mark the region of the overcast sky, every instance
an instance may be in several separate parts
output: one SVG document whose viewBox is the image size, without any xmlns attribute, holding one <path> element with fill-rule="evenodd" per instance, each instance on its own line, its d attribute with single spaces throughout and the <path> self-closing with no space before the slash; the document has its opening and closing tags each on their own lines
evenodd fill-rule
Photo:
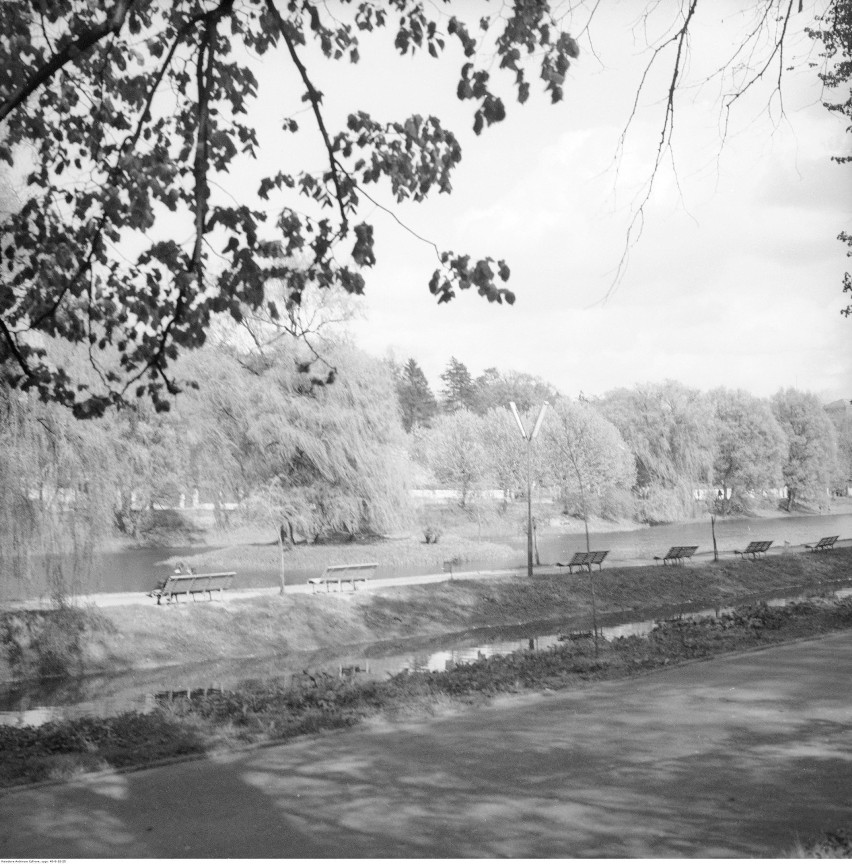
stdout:
<svg viewBox="0 0 852 864">
<path fill-rule="evenodd" d="M 536 79 L 527 105 L 510 104 L 508 120 L 475 137 L 470 106 L 455 99 L 460 53 L 450 63 L 397 57 L 386 34 L 377 45 L 365 40 L 360 65 L 322 64 L 311 66 L 333 128 L 356 106 L 386 120 L 434 112 L 459 136 L 465 155 L 454 179 L 454 193 L 420 205 L 396 206 L 385 187 L 370 189 L 415 231 L 445 249 L 508 260 L 515 306 L 494 306 L 470 291 L 439 307 L 426 286 L 436 262 L 434 249 L 408 234 L 380 210 L 364 212 L 376 224 L 378 265 L 367 274 L 367 298 L 352 331 L 358 344 L 375 355 L 417 359 L 436 391 L 450 355 L 464 362 L 475 376 L 488 366 L 529 372 L 547 379 L 568 395 L 599 394 L 615 387 L 671 378 L 702 389 L 723 385 L 766 396 L 787 385 L 814 391 L 826 400 L 852 396 L 852 322 L 838 314 L 850 299 L 840 291 L 848 261 L 836 235 L 852 221 L 852 169 L 830 162 L 830 155 L 850 152 L 843 121 L 822 108 L 820 85 L 804 56 L 812 48 L 807 37 L 799 37 L 795 69 L 783 76 L 784 115 L 770 81 L 737 104 L 724 146 L 720 137 L 720 83 L 691 87 L 678 98 L 672 158 L 663 163 L 646 214 L 643 236 L 631 251 L 624 279 L 611 291 L 637 195 L 649 176 L 663 116 L 664 75 L 653 75 L 619 161 L 618 146 L 647 56 L 642 39 L 630 26 L 639 4 L 609 4 L 594 21 L 594 53 L 586 49 L 570 70 L 563 103 L 552 106 Z M 750 19 L 730 3 L 700 4 L 691 49 L 688 84 L 698 82 L 730 53 L 733 33 L 742 33 Z M 261 104 L 277 106 L 267 121 L 275 127 L 290 96 L 269 64 L 262 75 Z M 800 33 L 812 19 L 798 14 L 793 23 Z"/>
</svg>

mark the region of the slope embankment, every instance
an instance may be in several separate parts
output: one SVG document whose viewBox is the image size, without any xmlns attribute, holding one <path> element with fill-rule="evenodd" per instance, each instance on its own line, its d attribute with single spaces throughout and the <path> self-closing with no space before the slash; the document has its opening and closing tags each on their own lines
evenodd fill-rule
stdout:
<svg viewBox="0 0 852 864">
<path fill-rule="evenodd" d="M 547 621 L 561 622 L 591 616 L 593 586 L 597 614 L 620 613 L 639 619 L 652 615 L 663 606 L 675 604 L 728 605 L 781 592 L 818 591 L 831 585 L 852 584 L 852 546 L 823 554 L 801 553 L 778 554 L 756 561 L 728 560 L 714 564 L 673 567 L 652 566 L 611 568 L 592 574 L 570 574 L 562 569 L 542 569 L 531 578 L 519 573 L 409 585 L 376 585 L 358 592 L 246 596 L 217 601 L 170 605 L 86 606 L 47 610 L 8 610 L 0 613 L 0 680 L 14 680 L 54 674 L 87 674 L 334 648 L 371 643 L 430 639 L 474 629 Z"/>
</svg>

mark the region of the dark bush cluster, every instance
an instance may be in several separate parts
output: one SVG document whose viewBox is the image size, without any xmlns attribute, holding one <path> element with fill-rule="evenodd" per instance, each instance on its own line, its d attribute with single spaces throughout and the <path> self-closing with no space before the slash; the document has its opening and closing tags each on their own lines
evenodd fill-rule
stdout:
<svg viewBox="0 0 852 864">
<path fill-rule="evenodd" d="M 82 670 L 83 648 L 94 633 L 109 631 L 113 626 L 103 614 L 92 608 L 83 608 L 61 604 L 57 608 L 41 611 L 8 612 L 0 616 L 0 647 L 5 653 L 11 668 L 21 677 L 49 678 L 79 674 Z"/>
<path fill-rule="evenodd" d="M 161 759 L 203 752 L 205 745 L 192 728 L 160 713 L 142 714 L 131 712 L 111 718 L 88 717 L 70 721 L 51 722 L 39 727 L 15 727 L 0 725 L 0 785 L 38 781 L 50 777 L 58 756 L 82 756 L 82 764 L 121 767 L 144 764 Z"/>
</svg>

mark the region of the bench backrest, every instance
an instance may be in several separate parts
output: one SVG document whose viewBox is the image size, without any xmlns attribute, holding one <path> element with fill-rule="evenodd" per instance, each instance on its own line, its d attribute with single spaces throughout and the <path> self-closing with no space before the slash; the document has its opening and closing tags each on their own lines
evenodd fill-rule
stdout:
<svg viewBox="0 0 852 864">
<path fill-rule="evenodd" d="M 229 587 L 232 580 L 236 576 L 236 572 L 221 572 L 206 574 L 171 574 L 167 579 L 162 589 L 162 593 L 174 593 L 192 591 L 202 591 Z"/>
<path fill-rule="evenodd" d="M 680 553 L 679 557 L 684 558 L 691 557 L 697 550 L 699 546 L 684 546 L 679 549 Z"/>
<path fill-rule="evenodd" d="M 574 554 L 574 555 L 568 566 L 582 565 L 588 563 L 589 556 L 591 553 L 582 552 L 578 552 Z"/>
<path fill-rule="evenodd" d="M 589 558 L 587 563 L 592 564 L 601 564 L 608 554 L 609 549 L 605 551 L 596 551 L 589 553 Z"/>
<path fill-rule="evenodd" d="M 817 546 L 834 545 L 839 538 L 839 534 L 834 536 L 821 538 L 817 544 Z"/>
<path fill-rule="evenodd" d="M 748 554 L 764 552 L 772 545 L 773 541 L 754 541 L 749 543 L 744 552 L 744 554 Z"/>
<path fill-rule="evenodd" d="M 376 563 L 360 563 L 357 564 L 328 565 L 325 569 L 323 576 L 334 576 L 339 575 L 348 571 L 359 572 L 375 571 L 379 565 Z"/>
</svg>

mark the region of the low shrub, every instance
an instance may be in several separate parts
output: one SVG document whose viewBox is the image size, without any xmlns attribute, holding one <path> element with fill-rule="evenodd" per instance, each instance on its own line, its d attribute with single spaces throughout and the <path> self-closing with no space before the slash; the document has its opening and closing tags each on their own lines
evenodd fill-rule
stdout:
<svg viewBox="0 0 852 864">
<path fill-rule="evenodd" d="M 112 718 L 83 718 L 72 721 L 52 722 L 39 727 L 16 727 L 0 725 L 0 751 L 3 755 L 0 765 L 0 785 L 7 786 L 23 782 L 36 782 L 55 778 L 57 763 L 62 765 L 65 773 L 73 773 L 73 767 L 89 770 L 110 766 L 117 767 L 137 766 L 165 758 L 203 752 L 206 745 L 191 725 L 179 722 L 160 712 L 145 714 L 131 712 Z"/>
<path fill-rule="evenodd" d="M 84 669 L 83 658 L 85 645 L 98 633 L 114 631 L 114 625 L 103 614 L 93 607 L 77 607 L 59 603 L 54 609 L 8 612 L 0 616 L 0 643 L 10 668 L 15 676 L 41 679 L 83 674 Z"/>
<path fill-rule="evenodd" d="M 442 534 L 442 530 L 438 527 L 430 525 L 424 528 L 423 531 L 426 544 L 437 544 Z"/>
<path fill-rule="evenodd" d="M 852 832 L 840 828 L 840 830 L 827 832 L 819 839 L 806 845 L 799 844 L 791 853 L 791 857 L 800 858 L 815 858 L 824 859 L 828 858 L 843 859 L 852 858 Z"/>
</svg>

